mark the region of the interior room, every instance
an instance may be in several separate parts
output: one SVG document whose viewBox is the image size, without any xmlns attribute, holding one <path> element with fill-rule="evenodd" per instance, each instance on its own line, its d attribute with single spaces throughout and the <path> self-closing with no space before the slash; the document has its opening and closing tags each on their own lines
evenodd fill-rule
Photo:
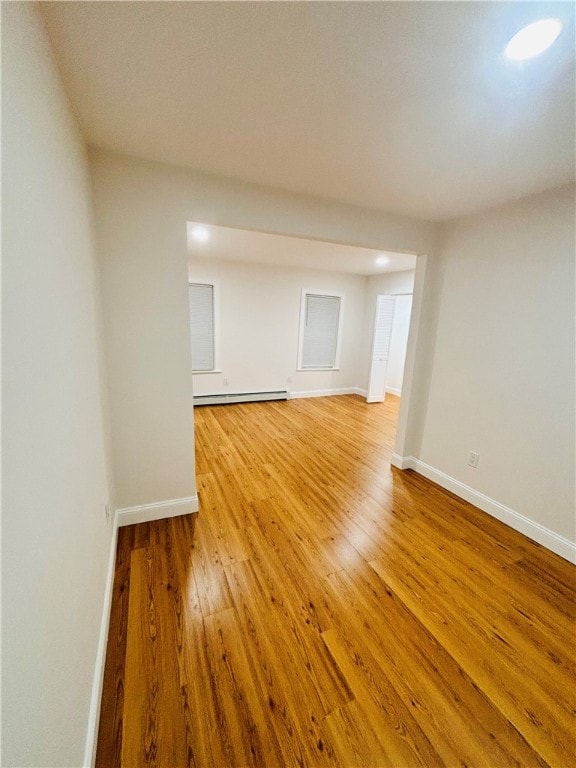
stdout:
<svg viewBox="0 0 576 768">
<path fill-rule="evenodd" d="M 357 394 L 367 398 L 377 295 L 393 296 L 392 320 L 386 330 L 386 365 L 381 373 L 379 400 L 384 400 L 386 391 L 400 397 L 406 352 L 416 260 L 416 254 L 394 253 L 327 242 L 212 226 L 188 222 L 189 284 L 210 293 L 209 319 L 199 316 L 197 334 L 191 339 L 194 403 L 218 403 L 220 395 L 237 400 L 243 394 L 260 395 L 264 401 L 273 393 L 287 398 Z M 320 295 L 338 293 L 342 300 L 341 346 L 336 367 L 332 358 L 304 369 L 299 358 L 301 296 L 309 289 Z M 194 344 L 211 347 L 208 359 L 194 364 Z M 212 316 L 218 320 L 216 330 L 212 326 Z M 213 346 L 206 334 L 217 341 Z M 191 296 L 191 315 L 194 310 Z M 337 323 L 334 330 L 337 342 Z"/>
<path fill-rule="evenodd" d="M 567 2 L 112 2 L 2 2 L 2 765 L 13 767 L 205 766 L 567 766 L 576 764 L 574 661 L 576 649 L 575 390 L 575 5 Z"/>
</svg>

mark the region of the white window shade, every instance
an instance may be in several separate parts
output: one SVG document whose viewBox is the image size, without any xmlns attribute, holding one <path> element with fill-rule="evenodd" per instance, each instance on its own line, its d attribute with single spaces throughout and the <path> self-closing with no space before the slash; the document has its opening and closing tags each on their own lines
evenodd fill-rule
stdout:
<svg viewBox="0 0 576 768">
<path fill-rule="evenodd" d="M 337 367 L 338 362 L 339 334 L 341 315 L 341 297 L 333 295 L 320 295 L 309 293 L 303 293 L 303 328 L 300 367 L 304 369 L 331 369 Z"/>
<path fill-rule="evenodd" d="M 202 284 L 194 283 L 189 285 L 189 298 L 192 356 L 192 371 L 210 371 L 215 369 L 215 328 L 214 305 L 214 286 L 210 284 Z"/>
</svg>

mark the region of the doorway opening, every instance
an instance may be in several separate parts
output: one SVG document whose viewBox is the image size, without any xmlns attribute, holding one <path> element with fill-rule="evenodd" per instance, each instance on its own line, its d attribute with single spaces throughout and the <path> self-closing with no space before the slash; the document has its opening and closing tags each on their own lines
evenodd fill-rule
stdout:
<svg viewBox="0 0 576 768">
<path fill-rule="evenodd" d="M 394 304 L 383 393 L 401 397 L 397 436 L 406 428 L 411 376 L 414 367 L 420 291 L 414 287 L 422 258 L 414 253 L 385 251 L 360 246 L 191 221 L 187 223 L 188 236 L 191 358 L 191 384 L 195 406 L 260 400 L 306 398 L 353 394 L 366 398 L 369 386 L 375 311 L 378 296 L 388 296 Z M 410 313 L 410 298 L 414 290 L 414 311 Z M 410 341 L 406 345 L 409 325 Z"/>
<path fill-rule="evenodd" d="M 405 362 L 407 349 L 413 294 L 407 291 L 402 293 L 388 294 L 378 294 L 376 298 L 367 393 L 367 402 L 384 402 L 387 393 L 399 397 L 401 396 Z"/>
</svg>

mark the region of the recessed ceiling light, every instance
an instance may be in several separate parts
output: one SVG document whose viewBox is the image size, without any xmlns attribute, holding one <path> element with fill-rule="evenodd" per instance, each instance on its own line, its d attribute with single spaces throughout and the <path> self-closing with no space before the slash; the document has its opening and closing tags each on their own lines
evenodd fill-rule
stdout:
<svg viewBox="0 0 576 768">
<path fill-rule="evenodd" d="M 560 20 L 555 18 L 548 18 L 534 22 L 526 26 L 514 35 L 506 47 L 505 53 L 508 58 L 515 61 L 523 61 L 537 56 L 550 47 L 555 41 L 559 35 L 562 29 L 562 24 Z"/>
<path fill-rule="evenodd" d="M 196 242 L 203 243 L 207 242 L 210 238 L 210 233 L 207 227 L 203 226 L 194 226 L 191 231 L 191 236 Z"/>
<path fill-rule="evenodd" d="M 388 264 L 390 262 L 390 258 L 386 256 L 380 256 L 376 258 L 376 264 L 380 266 Z"/>
</svg>

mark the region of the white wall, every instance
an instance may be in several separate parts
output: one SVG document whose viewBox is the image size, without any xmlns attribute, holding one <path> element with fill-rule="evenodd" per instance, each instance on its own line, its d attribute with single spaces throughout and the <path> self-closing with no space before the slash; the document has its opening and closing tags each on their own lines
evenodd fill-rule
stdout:
<svg viewBox="0 0 576 768">
<path fill-rule="evenodd" d="M 387 294 L 394 295 L 412 293 L 414 284 L 415 273 L 414 269 L 405 271 L 394 272 L 371 276 L 368 278 L 367 289 L 369 296 L 374 299 L 374 305 L 379 294 Z"/>
<path fill-rule="evenodd" d="M 426 310 L 422 317 L 422 326 L 431 328 L 425 354 L 432 362 L 426 388 L 418 392 L 425 415 L 420 424 L 413 424 L 411 451 L 415 457 L 571 541 L 575 539 L 575 423 L 574 400 L 575 369 L 574 234 L 574 188 L 546 193 L 446 226 L 427 284 Z M 468 452 L 472 450 L 481 454 L 478 469 L 467 467 Z"/>
<path fill-rule="evenodd" d="M 428 251 L 435 232 L 434 225 L 306 197 L 94 150 L 91 159 L 98 240 L 102 269 L 102 284 L 105 321 L 116 492 L 119 507 L 190 496 L 195 493 L 188 314 L 186 221 L 196 221 L 360 245 L 387 250 Z"/>
<path fill-rule="evenodd" d="M 275 389 L 286 389 L 291 392 L 313 391 L 352 388 L 360 385 L 359 376 L 360 359 L 358 345 L 363 329 L 364 297 L 366 278 L 347 274 L 216 260 L 192 258 L 188 272 L 193 283 L 217 279 L 220 285 L 221 373 L 194 375 L 195 395 L 228 392 L 245 392 Z M 297 371 L 297 358 L 301 293 L 303 288 L 345 293 L 340 366 L 336 371 Z"/>
<path fill-rule="evenodd" d="M 191 498 L 196 494 L 192 401 L 190 337 L 188 322 L 187 256 L 185 220 L 161 180 L 141 183 L 132 176 L 108 172 L 110 168 L 92 164 L 95 215 L 100 265 L 105 344 L 108 380 L 116 504 L 121 509 L 148 504 Z"/>
<path fill-rule="evenodd" d="M 3 766 L 78 766 L 82 764 L 112 529 L 105 519 L 104 505 L 108 497 L 100 386 L 97 284 L 86 157 L 59 82 L 35 4 L 4 3 L 2 9 L 2 219 L 3 282 L 2 289 L 3 420 L 2 619 L 2 738 Z"/>
</svg>

